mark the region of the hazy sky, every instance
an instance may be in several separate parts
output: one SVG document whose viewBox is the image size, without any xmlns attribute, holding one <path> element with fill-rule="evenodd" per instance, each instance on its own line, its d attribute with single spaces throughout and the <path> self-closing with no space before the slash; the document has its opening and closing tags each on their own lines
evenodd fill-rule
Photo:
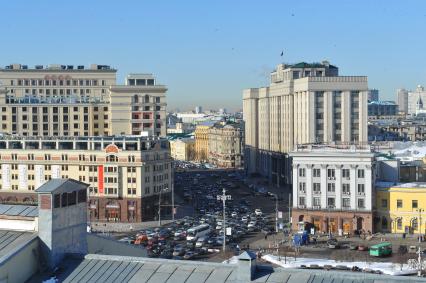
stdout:
<svg viewBox="0 0 426 283">
<path fill-rule="evenodd" d="M 110 64 L 119 70 L 118 77 L 121 82 L 128 72 L 153 72 L 159 82 L 168 85 L 168 100 L 169 108 L 189 109 L 201 104 L 205 109 L 223 107 L 234 110 L 242 108 L 241 93 L 244 88 L 264 86 L 268 81 L 268 74 L 279 62 L 319 61 L 326 59 L 340 68 L 340 73 L 344 75 L 368 75 L 370 88 L 379 88 L 382 99 L 394 99 L 396 88 L 403 87 L 412 89 L 418 84 L 426 84 L 426 1 L 375 1 L 369 0 L 337 1 L 248 1 L 218 1 L 171 1 L 108 1 L 104 0 L 36 1 L 3 1 L 0 28 L 0 66 L 11 63 L 38 64 Z M 279 56 L 284 49 L 284 57 Z"/>
</svg>

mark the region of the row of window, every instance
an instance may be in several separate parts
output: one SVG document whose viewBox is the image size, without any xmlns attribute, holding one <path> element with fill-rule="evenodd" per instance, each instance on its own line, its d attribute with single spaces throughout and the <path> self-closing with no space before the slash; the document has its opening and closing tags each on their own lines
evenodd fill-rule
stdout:
<svg viewBox="0 0 426 283">
<path fill-rule="evenodd" d="M 313 183 L 313 194 L 320 194 L 321 192 L 321 183 Z M 346 183 L 342 184 L 342 193 L 345 194 L 349 195 L 350 193 L 350 184 Z M 365 192 L 365 184 L 357 184 L 357 190 L 358 194 L 364 194 Z M 327 192 L 334 193 L 335 193 L 335 183 L 327 183 Z M 304 182 L 299 182 L 299 192 L 302 193 L 306 193 L 306 183 Z"/>
<path fill-rule="evenodd" d="M 313 177 L 321 177 L 321 169 L 317 168 L 313 168 L 312 171 Z M 350 179 L 350 169 L 342 169 L 342 177 L 348 179 Z M 335 169 L 327 169 L 327 177 L 330 178 L 335 178 Z M 363 169 L 359 169 L 358 168 L 357 173 L 358 178 L 365 178 L 365 170 Z M 306 177 L 306 168 L 299 168 L 299 177 Z"/>
<path fill-rule="evenodd" d="M 327 207 L 331 208 L 335 208 L 336 204 L 336 199 L 332 197 L 328 197 L 327 200 Z M 351 206 L 350 201 L 352 200 L 349 198 L 342 198 L 342 207 L 345 208 L 350 208 Z M 362 209 L 366 208 L 365 207 L 365 199 L 363 198 L 358 198 L 357 201 L 357 208 Z M 312 205 L 315 207 L 320 207 L 321 205 L 321 198 L 317 197 L 313 197 L 312 201 Z M 299 206 L 303 207 L 306 206 L 306 198 L 304 197 L 299 197 Z"/>
<path fill-rule="evenodd" d="M 16 84 L 18 86 L 57 86 L 55 85 L 64 86 L 97 86 L 99 85 L 98 80 L 94 79 L 67 80 L 59 79 L 58 80 L 54 79 L 50 80 L 36 79 L 19 79 L 17 80 L 10 80 L 10 85 L 12 86 Z M 106 85 L 106 81 L 105 80 L 101 80 L 100 85 L 104 86 Z"/>
<path fill-rule="evenodd" d="M 413 209 L 415 209 L 419 208 L 418 204 L 418 200 L 411 200 L 411 208 Z M 382 198 L 381 203 L 382 208 L 388 208 L 388 199 L 383 199 Z M 403 200 L 401 199 L 397 199 L 396 204 L 397 204 L 397 208 L 403 208 Z"/>
<path fill-rule="evenodd" d="M 67 114 L 69 113 L 69 108 L 71 108 L 72 107 L 30 107 L 24 106 L 19 108 L 17 107 L 12 107 L 12 114 L 16 114 L 18 109 L 21 109 L 21 112 L 29 112 L 31 108 L 31 112 L 34 114 L 39 112 L 39 109 L 42 109 L 42 113 L 47 114 L 49 113 L 49 108 L 53 114 L 55 114 L 59 113 L 59 108 L 60 108 L 62 109 L 62 113 Z M 76 106 L 74 106 L 73 108 L 72 106 L 73 112 L 80 112 L 81 108 Z M 83 107 L 83 113 L 88 114 L 89 112 L 89 107 Z M 93 111 L 95 112 L 99 111 L 99 107 L 95 106 L 94 108 L 93 106 Z M 108 106 L 104 106 L 103 109 L 104 112 L 108 112 Z M 2 107 L 2 112 L 7 112 L 7 107 Z"/>
</svg>

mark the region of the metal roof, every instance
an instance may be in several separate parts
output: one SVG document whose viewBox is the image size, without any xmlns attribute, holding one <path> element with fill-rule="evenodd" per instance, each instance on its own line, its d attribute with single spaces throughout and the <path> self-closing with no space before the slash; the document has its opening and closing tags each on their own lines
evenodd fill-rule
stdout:
<svg viewBox="0 0 426 283">
<path fill-rule="evenodd" d="M 85 183 L 72 179 L 51 179 L 51 180 L 44 184 L 35 191 L 38 193 L 53 193 L 53 192 L 57 193 L 70 192 L 78 190 L 86 189 L 89 185 Z"/>
<path fill-rule="evenodd" d="M 37 236 L 37 233 L 22 232 L 5 230 L 0 230 L 0 261 L 1 261 L 3 257 L 9 254 L 21 246 L 27 243 L 31 240 Z"/>
<path fill-rule="evenodd" d="M 83 260 L 76 262 L 76 259 L 69 259 L 64 262 L 63 274 L 59 274 L 57 278 L 60 282 L 123 282 L 158 283 L 172 282 L 175 283 L 239 283 L 246 282 L 238 279 L 238 265 L 234 264 L 226 264 L 206 262 L 184 261 L 135 257 L 119 257 L 99 255 L 87 255 Z M 394 283 L 407 281 L 412 282 L 426 282 L 425 279 L 413 277 L 398 277 L 383 275 L 361 273 L 330 271 L 301 270 L 277 268 L 270 266 L 258 266 L 254 278 L 253 282 L 276 283 L 280 282 L 291 283 L 313 283 L 319 282 L 324 283 L 328 282 L 339 283 L 374 283 L 383 282 Z"/>
<path fill-rule="evenodd" d="M 0 215 L 11 216 L 32 217 L 37 217 L 38 215 L 38 206 L 22 205 L 16 205 L 0 204 Z"/>
</svg>

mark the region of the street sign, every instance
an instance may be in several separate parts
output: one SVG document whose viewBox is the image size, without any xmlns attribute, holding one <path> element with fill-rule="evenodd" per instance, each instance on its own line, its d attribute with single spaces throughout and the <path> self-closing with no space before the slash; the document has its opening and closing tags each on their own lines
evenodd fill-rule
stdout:
<svg viewBox="0 0 426 283">
<path fill-rule="evenodd" d="M 283 218 L 283 212 L 282 211 L 278 211 L 278 218 L 281 219 Z"/>
<path fill-rule="evenodd" d="M 231 227 L 227 227 L 226 230 L 226 235 L 230 235 L 228 236 L 232 235 L 232 228 Z"/>
</svg>

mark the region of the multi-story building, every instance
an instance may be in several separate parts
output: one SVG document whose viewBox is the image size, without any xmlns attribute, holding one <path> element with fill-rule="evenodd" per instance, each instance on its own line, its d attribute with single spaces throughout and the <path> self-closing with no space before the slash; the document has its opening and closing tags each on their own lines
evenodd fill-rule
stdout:
<svg viewBox="0 0 426 283">
<path fill-rule="evenodd" d="M 170 140 L 171 157 L 176 160 L 187 161 L 191 161 L 195 159 L 195 139 L 191 138 L 180 138 L 182 139 Z"/>
<path fill-rule="evenodd" d="M 208 140 L 208 162 L 221 168 L 238 168 L 243 166 L 243 157 L 244 135 L 243 123 L 228 123 L 224 122 L 222 123 L 218 123 L 209 129 Z"/>
<path fill-rule="evenodd" d="M 373 188 L 375 181 L 375 155 L 369 147 L 356 146 L 310 145 L 296 146 L 296 150 L 290 153 L 293 164 L 293 175 L 292 228 L 296 230 L 309 223 L 315 227 L 316 231 L 336 233 L 347 233 L 351 234 L 355 231 L 373 231 L 373 205 L 374 201 Z"/>
<path fill-rule="evenodd" d="M 377 89 L 369 89 L 368 92 L 368 100 L 369 102 L 374 101 L 379 101 L 379 90 Z"/>
<path fill-rule="evenodd" d="M 126 79 L 125 85 L 115 85 L 110 87 L 111 97 L 112 134 L 140 135 L 144 132 L 149 135 L 162 136 L 166 136 L 166 98 L 165 94 L 168 89 L 163 85 L 157 85 L 154 77 L 150 74 L 129 74 Z"/>
<path fill-rule="evenodd" d="M 131 134 L 138 135 L 145 131 L 144 135 L 166 135 L 165 112 L 166 103 L 165 98 L 166 87 L 156 84 L 155 79 L 152 75 L 129 75 L 124 86 L 116 85 L 116 70 L 107 65 L 91 65 L 90 69 L 83 66 L 62 65 L 38 66 L 30 70 L 27 65 L 14 64 L 0 70 L 0 132 L 28 136 L 105 136 L 113 134 Z"/>
<path fill-rule="evenodd" d="M 293 150 L 295 145 L 307 143 L 350 142 L 366 142 L 368 138 L 367 131 L 367 111 L 368 89 L 367 76 L 338 76 L 338 68 L 326 62 L 309 64 L 303 63 L 291 65 L 280 64 L 271 74 L 271 83 L 269 87 L 245 89 L 243 93 L 243 109 L 245 124 L 245 168 L 247 174 L 258 173 L 268 178 L 273 185 L 280 186 L 291 183 L 291 171 L 288 153 Z"/>
<path fill-rule="evenodd" d="M 159 194 L 162 194 L 162 202 L 169 202 L 172 185 L 172 171 L 169 144 L 166 139 L 155 137 L 137 137 L 131 136 L 109 137 L 18 137 L 5 135 L 0 137 L 0 157 L 1 162 L 0 193 L 1 203 L 33 203 L 37 199 L 34 191 L 48 180 L 58 178 L 72 178 L 80 181 L 89 184 L 89 214 L 91 221 L 105 221 L 136 222 L 153 219 L 157 215 Z"/>
<path fill-rule="evenodd" d="M 415 91 L 408 91 L 407 104 L 407 114 L 412 115 L 417 115 L 421 113 L 423 114 L 426 113 L 426 109 L 424 108 L 424 104 L 426 101 L 426 91 L 423 86 L 419 85 L 418 85 Z"/>
<path fill-rule="evenodd" d="M 194 134 L 195 138 L 195 152 L 196 160 L 199 161 L 207 161 L 209 149 L 208 150 L 209 142 L 209 130 L 212 126 L 211 122 L 210 123 L 202 124 L 196 126 Z"/>
<path fill-rule="evenodd" d="M 414 182 L 416 183 L 406 183 L 387 186 L 381 186 L 376 188 L 376 217 L 375 222 L 377 231 L 396 233 L 420 233 L 424 235 L 426 232 L 426 217 L 424 209 L 426 206 L 426 183 Z"/>
<path fill-rule="evenodd" d="M 395 102 L 391 101 L 379 101 L 375 100 L 377 101 L 372 101 L 368 102 L 368 116 L 394 116 L 398 114 L 398 106 Z"/>
<path fill-rule="evenodd" d="M 397 89 L 397 101 L 399 112 L 402 114 L 407 114 L 408 112 L 408 91 L 405 89 Z"/>
</svg>

